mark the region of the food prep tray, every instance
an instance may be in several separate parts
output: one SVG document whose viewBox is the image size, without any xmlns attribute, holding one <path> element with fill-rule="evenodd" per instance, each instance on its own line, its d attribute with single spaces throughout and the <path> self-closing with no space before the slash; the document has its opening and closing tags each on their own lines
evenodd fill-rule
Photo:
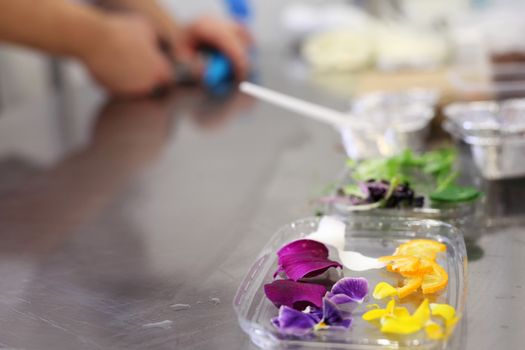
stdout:
<svg viewBox="0 0 525 350">
<path fill-rule="evenodd" d="M 445 341 L 428 340 L 423 331 L 409 336 L 393 336 L 383 334 L 372 325 L 361 319 L 362 314 L 367 311 L 366 304 L 378 302 L 368 295 L 367 300 L 354 311 L 354 322 L 351 329 L 346 331 L 322 331 L 309 338 L 282 335 L 269 321 L 278 314 L 278 309 L 264 296 L 263 285 L 273 280 L 273 274 L 277 267 L 277 250 L 286 243 L 302 238 L 317 230 L 320 218 L 309 218 L 296 221 L 283 227 L 277 231 L 262 250 L 240 285 L 234 300 L 234 307 L 241 327 L 250 337 L 253 343 L 262 349 L 282 348 L 305 349 L 394 349 L 462 349 L 464 338 L 462 334 L 465 327 L 465 311 L 467 260 L 464 241 L 460 230 L 451 225 L 442 222 L 431 220 L 401 219 L 382 217 L 353 217 L 344 219 L 346 226 L 346 234 L 345 239 L 346 249 L 358 251 L 365 255 L 377 257 L 391 254 L 398 245 L 412 239 L 422 238 L 436 240 L 446 244 L 447 248 L 446 256 L 438 257 L 438 262 L 449 274 L 449 282 L 446 289 L 432 298 L 431 302 L 451 304 L 463 317 L 457 325 L 452 337 Z M 377 283 L 387 279 L 390 273 L 383 269 L 356 273 L 345 269 L 342 274 L 347 277 L 364 277 L 368 279 L 371 291 Z M 421 297 L 411 296 L 399 304 L 408 307 L 412 313 L 415 308 L 415 304 L 419 304 Z M 335 250 L 330 250 L 330 256 L 337 257 Z"/>
<path fill-rule="evenodd" d="M 427 138 L 430 130 L 430 125 L 435 115 L 435 107 L 440 96 L 439 91 L 431 89 L 414 88 L 395 92 L 379 91 L 363 95 L 352 101 L 350 113 L 353 118 L 366 122 L 369 126 L 365 130 L 349 128 L 344 128 L 340 130 L 344 147 L 349 158 L 354 159 L 365 159 L 380 156 L 389 156 L 394 155 L 405 149 L 423 150 Z"/>
<path fill-rule="evenodd" d="M 482 201 L 478 199 L 466 202 L 452 203 L 443 203 L 433 202 L 428 198 L 427 189 L 416 188 L 416 192 L 425 197 L 425 205 L 421 208 L 380 208 L 363 211 L 354 211 L 351 205 L 336 201 L 330 202 L 325 206 L 324 211 L 327 214 L 332 214 L 340 216 L 371 216 L 397 218 L 430 219 L 443 221 L 456 226 L 464 230 L 466 230 L 473 225 L 477 218 L 476 217 L 480 212 Z M 351 179 L 351 170 L 345 170 L 341 176 L 335 188 L 340 188 L 355 181 Z"/>
</svg>

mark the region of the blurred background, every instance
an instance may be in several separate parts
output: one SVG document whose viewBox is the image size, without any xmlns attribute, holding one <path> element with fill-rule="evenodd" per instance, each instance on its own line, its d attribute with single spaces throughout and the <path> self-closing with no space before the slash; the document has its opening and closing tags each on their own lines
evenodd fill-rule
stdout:
<svg viewBox="0 0 525 350">
<path fill-rule="evenodd" d="M 290 55 L 290 74 L 306 76 L 332 91 L 351 95 L 356 89 L 356 73 L 360 73 L 359 90 L 377 90 L 376 72 L 391 73 L 387 80 L 381 74 L 381 87 L 405 85 L 433 85 L 450 92 L 472 96 L 489 93 L 521 93 L 525 84 L 516 79 L 525 79 L 525 70 L 522 65 L 508 63 L 522 60 L 518 57 L 525 51 L 525 43 L 520 36 L 525 26 L 519 15 L 524 4 L 515 0 L 387 0 L 356 0 L 352 1 L 324 0 L 283 1 L 275 0 L 251 0 L 253 18 L 249 23 L 260 50 L 281 52 Z M 49 86 L 56 82 L 58 69 L 67 82 L 76 85 L 92 83 L 80 65 L 68 60 L 54 61 L 34 51 L 0 44 L 0 107 L 6 108 L 49 93 Z M 191 1 L 161 0 L 165 7 L 184 21 L 203 13 L 226 15 L 224 0 L 201 0 Z M 419 71 L 421 75 L 403 76 L 401 84 L 394 71 Z M 492 70 L 489 63 L 500 62 L 500 67 Z"/>
</svg>

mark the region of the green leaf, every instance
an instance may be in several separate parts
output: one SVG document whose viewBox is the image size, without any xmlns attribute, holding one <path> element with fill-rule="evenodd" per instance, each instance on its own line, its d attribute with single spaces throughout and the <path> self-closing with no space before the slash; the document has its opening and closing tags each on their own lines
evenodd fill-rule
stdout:
<svg viewBox="0 0 525 350">
<path fill-rule="evenodd" d="M 421 156 L 422 160 L 422 166 L 425 173 L 437 175 L 444 172 L 449 173 L 452 169 L 454 164 L 457 157 L 457 154 L 455 150 L 451 148 L 444 148 L 434 151 L 428 152 Z"/>
<path fill-rule="evenodd" d="M 362 198 L 365 198 L 365 194 L 364 194 L 358 184 L 350 184 L 350 185 L 346 185 L 343 189 L 345 195 L 349 196 L 351 195 Z"/>
<path fill-rule="evenodd" d="M 446 172 L 440 173 L 437 177 L 437 187 L 435 191 L 433 192 L 440 192 L 450 186 L 453 185 L 459 175 L 460 174 L 456 171 L 452 172 Z"/>
<path fill-rule="evenodd" d="M 434 201 L 445 202 L 461 202 L 470 201 L 477 198 L 482 194 L 478 190 L 472 187 L 465 187 L 454 185 L 450 185 L 439 191 L 436 191 L 430 194 L 430 198 Z"/>
<path fill-rule="evenodd" d="M 346 161 L 346 165 L 347 167 L 352 169 L 353 168 L 357 167 L 358 163 L 356 160 L 349 158 Z"/>
<path fill-rule="evenodd" d="M 458 152 L 453 148 L 443 148 L 418 155 L 410 150 L 406 150 L 395 156 L 387 158 L 370 159 L 358 162 L 351 160 L 347 161 L 347 166 L 352 169 L 352 178 L 356 181 L 366 181 L 370 179 L 390 181 L 390 184 L 407 182 L 418 191 L 426 194 L 431 191 L 430 198 L 435 201 L 448 202 L 459 202 L 472 200 L 478 197 L 481 193 L 474 188 L 468 187 L 461 187 L 455 184 L 456 179 L 458 175 L 454 168 Z M 360 191 L 355 187 L 346 187 L 345 193 L 360 196 Z"/>
</svg>

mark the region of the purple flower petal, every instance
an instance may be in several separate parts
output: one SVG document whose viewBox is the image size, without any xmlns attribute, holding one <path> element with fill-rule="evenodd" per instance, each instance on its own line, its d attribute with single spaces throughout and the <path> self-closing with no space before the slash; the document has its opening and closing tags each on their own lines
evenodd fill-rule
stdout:
<svg viewBox="0 0 525 350">
<path fill-rule="evenodd" d="M 308 307 L 302 312 L 306 312 L 310 314 L 316 321 L 316 323 L 318 323 L 322 320 L 323 316 L 323 310 L 320 308 Z"/>
<path fill-rule="evenodd" d="M 354 300 L 350 297 L 344 294 L 336 294 L 328 293 L 326 297 L 333 303 L 337 305 L 340 305 L 350 303 L 355 303 L 355 300 Z"/>
<path fill-rule="evenodd" d="M 303 278 L 313 277 L 321 274 L 332 267 L 337 268 L 342 268 L 341 264 L 326 258 L 303 255 L 299 256 L 291 255 L 286 255 L 281 258 L 281 265 L 287 277 L 292 280 L 296 281 Z"/>
<path fill-rule="evenodd" d="M 317 241 L 306 239 L 300 239 L 292 242 L 282 247 L 277 253 L 279 259 L 286 255 L 301 255 L 303 254 L 313 256 L 324 257 L 328 257 L 329 253 L 328 248 L 323 244 Z"/>
<path fill-rule="evenodd" d="M 335 294 L 335 295 L 329 292 L 324 296 L 333 303 L 336 304 L 339 309 L 343 315 L 343 316 L 347 317 L 351 317 L 352 312 L 353 312 L 358 305 L 354 300 L 346 295 L 342 294 Z"/>
<path fill-rule="evenodd" d="M 337 305 L 325 297 L 323 300 L 323 318 L 322 323 L 331 328 L 336 327 L 349 328 L 351 324 L 351 318 L 345 316 L 337 306 Z"/>
<path fill-rule="evenodd" d="M 281 333 L 289 335 L 303 336 L 309 333 L 318 322 L 311 314 L 299 311 L 286 306 L 281 306 L 279 310 L 279 315 L 271 320 L 272 324 L 277 328 L 278 328 Z"/>
<path fill-rule="evenodd" d="M 320 308 L 322 305 L 322 300 L 327 291 L 325 287 L 317 284 L 296 282 L 289 280 L 277 280 L 264 286 L 264 291 L 269 300 L 278 307 L 284 305 L 299 310 L 303 310 L 308 306 L 314 306 Z"/>
<path fill-rule="evenodd" d="M 364 299 L 368 293 L 368 281 L 364 278 L 351 278 L 347 277 L 341 279 L 337 282 L 333 286 L 329 297 L 331 301 L 337 304 L 343 304 L 353 302 L 362 303 Z"/>
<path fill-rule="evenodd" d="M 302 239 L 290 243 L 281 248 L 277 253 L 279 266 L 274 276 L 283 271 L 289 279 L 296 281 L 302 278 L 309 277 L 313 277 L 321 274 L 331 267 L 338 268 L 342 268 L 342 264 L 328 259 L 329 251 L 325 245 L 314 240 Z"/>
</svg>

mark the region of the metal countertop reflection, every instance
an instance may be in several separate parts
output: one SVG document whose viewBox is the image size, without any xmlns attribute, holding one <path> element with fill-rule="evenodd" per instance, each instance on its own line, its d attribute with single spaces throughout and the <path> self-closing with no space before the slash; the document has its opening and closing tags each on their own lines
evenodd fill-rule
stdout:
<svg viewBox="0 0 525 350">
<path fill-rule="evenodd" d="M 312 201 L 340 172 L 345 159 L 337 132 L 236 94 L 224 100 L 211 99 L 198 90 L 188 88 L 175 90 L 160 100 L 111 101 L 94 89 L 72 90 L 0 115 L 0 348 L 19 349 L 254 349 L 238 325 L 231 303 L 239 283 L 263 245 L 278 227 L 297 218 L 313 215 Z M 525 295 L 525 224 L 518 219 L 507 225 L 493 225 L 469 240 L 469 280 L 467 349 L 519 349 L 525 317 L 520 311 Z M 280 57 L 266 59 L 261 75 L 268 86 L 331 105 L 341 102 L 288 75 Z M 507 211 L 520 219 L 522 203 L 505 187 L 523 189 L 523 180 L 490 185 L 487 201 L 495 217 Z"/>
</svg>

